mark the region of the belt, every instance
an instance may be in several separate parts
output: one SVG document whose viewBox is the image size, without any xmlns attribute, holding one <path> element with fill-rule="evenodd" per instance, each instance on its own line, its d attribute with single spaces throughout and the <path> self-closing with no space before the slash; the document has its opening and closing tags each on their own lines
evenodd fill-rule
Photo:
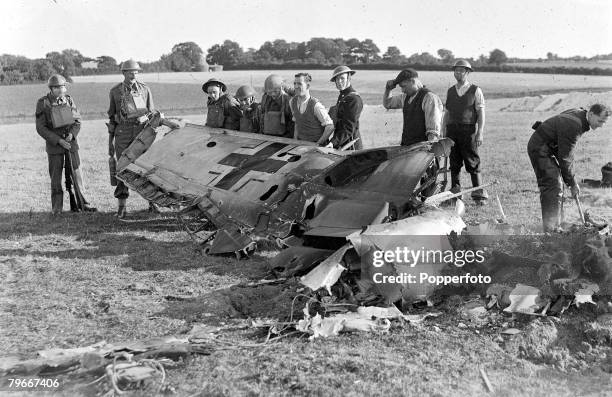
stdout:
<svg viewBox="0 0 612 397">
<path fill-rule="evenodd" d="M 142 124 L 137 120 L 124 120 L 118 123 L 119 125 L 130 126 L 134 126 Z"/>
<path fill-rule="evenodd" d="M 448 123 L 447 126 L 461 127 L 466 126 L 470 126 L 474 127 L 477 125 L 474 123 Z"/>
</svg>

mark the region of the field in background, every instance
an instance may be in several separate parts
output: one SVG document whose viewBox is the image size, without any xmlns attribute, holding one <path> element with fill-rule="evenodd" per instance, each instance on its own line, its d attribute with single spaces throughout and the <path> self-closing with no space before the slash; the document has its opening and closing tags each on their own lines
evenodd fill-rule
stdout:
<svg viewBox="0 0 612 397">
<path fill-rule="evenodd" d="M 546 60 L 541 62 L 515 62 L 506 64 L 509 66 L 539 67 L 545 68 L 552 67 L 579 68 L 591 68 L 612 69 L 612 61 L 608 60 L 596 61 L 580 61 L 558 60 Z"/>
<path fill-rule="evenodd" d="M 174 73 L 142 74 L 139 78 L 151 87 L 156 105 L 162 111 L 169 114 L 193 114 L 205 111 L 206 98 L 201 89 L 202 83 L 213 76 L 221 79 L 227 83 L 229 92 L 234 93 L 239 86 L 245 84 L 253 84 L 258 93 L 262 93 L 264 80 L 272 71 L 225 71 L 220 73 Z M 482 87 L 485 97 L 489 99 L 574 91 L 612 91 L 612 77 L 608 76 L 553 75 L 533 74 L 475 73 L 471 75 L 472 81 Z M 105 118 L 108 107 L 108 92 L 113 85 L 122 80 L 121 75 L 106 75 L 102 76 L 78 76 L 69 88 L 69 92 L 75 99 L 78 106 L 85 118 L 90 119 Z M 30 121 L 33 117 L 36 101 L 49 90 L 43 83 L 36 85 L 0 86 L 0 122 L 17 122 Z M 359 71 L 354 77 L 354 85 L 368 105 L 380 105 L 385 82 L 397 76 L 397 71 Z M 329 80 L 330 71 L 322 70 L 309 71 L 313 75 L 312 94 L 321 100 L 327 108 L 335 103 L 338 95 L 334 85 Z M 444 100 L 448 87 L 455 83 L 452 72 L 430 72 L 421 72 L 423 82 Z M 285 78 L 287 82 L 292 83 L 295 71 L 275 71 Z"/>
</svg>

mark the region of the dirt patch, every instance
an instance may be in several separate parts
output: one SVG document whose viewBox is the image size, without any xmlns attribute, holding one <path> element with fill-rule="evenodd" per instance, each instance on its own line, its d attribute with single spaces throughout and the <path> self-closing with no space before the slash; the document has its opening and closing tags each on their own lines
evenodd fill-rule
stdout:
<svg viewBox="0 0 612 397">
<path fill-rule="evenodd" d="M 510 101 L 498 110 L 506 112 L 558 112 L 572 108 L 583 107 L 587 107 L 597 102 L 610 103 L 612 98 L 612 91 L 600 93 L 582 92 L 559 93 L 547 95 L 529 96 L 515 99 Z"/>
</svg>

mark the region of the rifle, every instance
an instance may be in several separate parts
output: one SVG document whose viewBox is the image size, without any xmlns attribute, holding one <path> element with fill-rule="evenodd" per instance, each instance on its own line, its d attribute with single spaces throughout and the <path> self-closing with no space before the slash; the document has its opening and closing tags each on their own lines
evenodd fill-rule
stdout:
<svg viewBox="0 0 612 397">
<path fill-rule="evenodd" d="M 72 157 L 70 150 L 66 150 L 67 153 L 66 160 L 68 162 L 70 174 L 70 178 L 72 182 L 72 185 L 70 189 L 67 189 L 69 194 L 71 210 L 76 208 L 76 211 L 84 211 L 86 202 L 83 196 L 73 164 Z M 74 193 L 72 190 L 74 187 Z"/>
</svg>

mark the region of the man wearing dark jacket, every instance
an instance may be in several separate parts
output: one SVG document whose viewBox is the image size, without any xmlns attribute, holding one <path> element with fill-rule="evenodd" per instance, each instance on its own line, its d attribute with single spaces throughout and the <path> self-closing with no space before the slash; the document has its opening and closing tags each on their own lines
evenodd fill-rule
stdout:
<svg viewBox="0 0 612 397">
<path fill-rule="evenodd" d="M 572 196 L 578 198 L 580 191 L 573 170 L 574 152 L 578 139 L 590 129 L 594 130 L 604 125 L 607 121 L 611 111 L 608 106 L 601 104 L 594 104 L 588 111 L 584 109 L 571 109 L 552 117 L 541 123 L 536 123 L 534 132 L 528 143 L 528 152 L 538 183 L 542 213 L 544 232 L 554 231 L 559 228 L 560 214 L 560 205 L 562 198 L 562 182 L 570 187 Z"/>
<path fill-rule="evenodd" d="M 71 192 L 73 184 L 83 188 L 80 170 L 80 160 L 78 150 L 77 136 L 81 127 L 80 116 L 74 101 L 66 92 L 66 79 L 60 75 L 52 75 L 48 81 L 49 93 L 37 101 L 35 114 L 37 132 L 46 142 L 46 151 L 48 155 L 49 174 L 51 179 L 51 191 L 52 213 L 56 215 L 61 213 L 63 208 L 62 169 L 65 169 L 66 189 Z M 72 195 L 70 203 L 72 211 L 96 211 L 96 208 L 92 207 L 84 200 L 80 209 Z"/>
<path fill-rule="evenodd" d="M 337 149 L 356 139 L 357 141 L 349 149 L 359 150 L 363 149 L 359 128 L 359 119 L 364 106 L 361 97 L 352 86 L 351 81 L 351 76 L 357 72 L 346 66 L 338 66 L 332 73 L 330 81 L 335 83 L 336 87 L 340 92 L 335 108 L 334 113 L 330 108 L 331 115 L 335 125 L 333 137 L 331 140 L 333 147 Z"/>
</svg>

